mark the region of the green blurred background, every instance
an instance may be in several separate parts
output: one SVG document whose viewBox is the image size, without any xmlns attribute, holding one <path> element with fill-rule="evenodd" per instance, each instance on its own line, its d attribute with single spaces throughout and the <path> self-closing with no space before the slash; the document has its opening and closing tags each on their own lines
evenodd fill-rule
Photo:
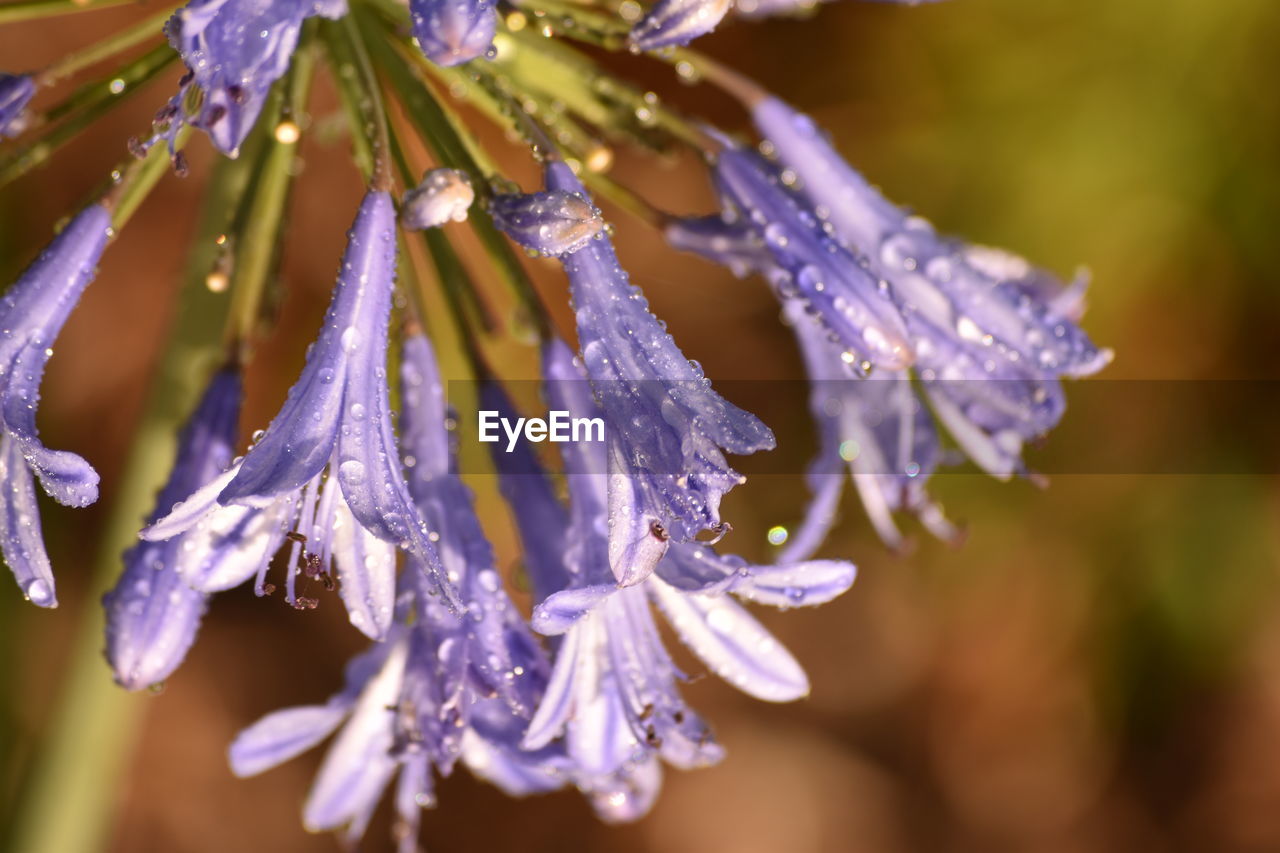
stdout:
<svg viewBox="0 0 1280 853">
<path fill-rule="evenodd" d="M 1250 475 L 1060 474 L 1046 491 L 963 473 L 936 478 L 935 492 L 970 531 L 962 548 L 939 545 L 914 528 L 915 552 L 894 558 L 876 541 L 852 496 L 825 553 L 855 559 L 861 578 L 848 595 L 817 611 L 762 615 L 809 669 L 812 697 L 785 707 L 757 703 L 708 678 L 686 688 L 729 751 L 720 767 L 669 776 L 655 812 L 632 827 L 603 827 L 574 792 L 514 802 L 460 774 L 445 782 L 422 835 L 427 850 L 794 851 L 1280 851 L 1280 490 L 1273 470 Z M 1274 230 L 1280 223 L 1280 98 L 1275 94 L 1280 7 L 1274 0 L 954 0 L 912 9 L 850 1 L 823 8 L 813 21 L 729 25 L 700 44 L 815 116 L 873 182 L 949 231 L 1011 249 L 1065 274 L 1085 263 L 1095 276 L 1085 328 L 1118 354 L 1110 380 L 1275 378 L 1280 355 Z M 335 850 L 333 839 L 302 833 L 297 814 L 319 752 L 249 782 L 230 777 L 223 750 L 238 729 L 279 705 L 318 701 L 337 687 L 344 659 L 361 644 L 335 605 L 302 615 L 239 591 L 217 598 L 195 650 L 161 695 L 132 697 L 146 721 L 122 777 L 102 780 L 115 817 L 103 847 L 114 851 Z M 111 494 L 168 323 L 209 157 L 203 142 L 193 145 L 193 177 L 165 180 L 115 247 L 60 340 L 45 385 L 42 426 L 50 446 L 79 450 L 96 463 Z M 44 519 L 63 606 L 48 613 L 23 604 L 15 588 L 0 595 L 0 796 L 6 824 L 24 807 L 23 784 L 55 709 L 74 631 L 96 600 L 89 573 L 105 512 L 102 504 L 81 512 L 50 508 Z M 626 215 L 613 210 L 622 258 L 683 347 L 714 379 L 797 378 L 799 363 L 767 289 L 673 252 Z M 360 187 L 341 140 L 308 139 L 281 275 L 288 288 L 276 334 L 260 347 L 250 379 L 246 432 L 273 414 L 317 325 Z M 117 160 L 173 84 L 167 77 L 72 145 L 49 167 L 0 192 L 0 271 L 9 282 L 53 226 Z M 0 30 L 0 66 L 37 67 L 140 14 L 127 8 Z M 798 476 L 748 482 L 726 504 L 734 550 L 764 558 L 766 528 L 794 520 L 803 491 Z M 619 151 L 614 175 L 674 211 L 710 209 L 699 164 Z M 1133 446 L 1161 439 L 1183 413 L 1154 417 L 1113 394 L 1111 406 L 1067 413 L 1070 442 Z M 707 87 L 683 88 L 661 65 L 623 61 L 652 87 L 736 130 L 746 117 Z M 475 480 L 506 567 L 518 557 L 484 477 Z M 775 410 L 763 418 L 803 441 L 803 412 Z M 563 282 L 542 268 L 538 280 L 550 302 L 564 304 Z M 365 841 L 369 851 L 387 847 L 388 817 L 381 813 Z M 528 359 L 511 356 L 509 376 L 529 377 Z M 317 116 L 333 108 L 328 85 L 317 94 Z M 1234 424 L 1208 419 L 1229 447 Z M 1074 446 L 1050 439 L 1050 451 L 1069 458 Z M 79 819 L 75 800 L 62 803 L 62 820 Z"/>
</svg>

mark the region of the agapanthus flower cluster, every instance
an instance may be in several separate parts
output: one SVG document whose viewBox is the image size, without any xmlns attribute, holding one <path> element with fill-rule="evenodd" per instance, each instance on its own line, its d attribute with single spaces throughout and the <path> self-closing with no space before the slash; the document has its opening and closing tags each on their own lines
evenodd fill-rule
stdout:
<svg viewBox="0 0 1280 853">
<path fill-rule="evenodd" d="M 92 51 L 93 62 L 149 38 L 170 45 L 186 70 L 155 97 L 156 117 L 102 193 L 72 217 L 0 301 L 0 550 L 25 597 L 44 608 L 56 605 L 53 567 L 42 537 L 35 483 L 60 504 L 79 508 L 98 499 L 99 476 L 83 457 L 43 446 L 35 429 L 39 387 L 56 338 L 114 236 L 168 168 L 185 175 L 184 148 L 207 143 L 240 170 L 210 251 L 194 253 L 194 276 L 228 298 L 225 333 L 185 391 L 196 402 L 180 427 L 169 473 L 132 547 L 105 598 L 107 662 L 123 689 L 155 688 L 179 672 L 214 595 L 248 583 L 259 598 L 303 610 L 340 605 L 370 646 L 347 665 L 344 686 L 321 703 L 268 712 L 229 747 L 236 775 L 259 774 L 334 737 L 303 809 L 303 824 L 359 842 L 390 788 L 401 850 L 415 850 L 423 808 L 436 805 L 435 781 L 461 767 L 515 796 L 576 787 L 606 822 L 639 819 L 656 801 L 665 765 L 685 770 L 721 760 L 712 724 L 687 703 L 682 686 L 705 669 L 750 696 L 773 703 L 800 700 L 811 690 L 802 666 L 745 605 L 787 609 L 826 603 L 850 589 L 857 570 L 842 557 L 814 558 L 837 518 L 847 467 L 876 532 L 893 547 L 904 543 L 895 515 L 907 512 L 940 538 L 958 535 L 926 487 L 956 446 L 993 476 L 1028 475 L 1020 451 L 1064 416 L 1063 379 L 1091 375 L 1110 359 L 1080 329 L 1084 281 L 1066 284 L 1014 256 L 947 237 L 878 194 L 803 114 L 694 52 L 670 54 L 730 16 L 729 0 L 659 0 L 640 14 L 557 4 L 558 26 L 527 27 L 548 14 L 532 0 L 501 8 L 486 0 L 193 0 L 152 31 L 129 32 Z M 733 459 L 775 448 L 768 411 L 749 412 L 731 402 L 682 348 L 625 270 L 605 214 L 611 200 L 661 226 L 669 243 L 767 282 L 801 348 L 820 451 L 808 474 L 813 500 L 782 550 L 746 558 L 758 536 L 733 530 L 723 498 L 747 481 Z M 291 185 L 303 172 L 295 147 L 312 125 L 306 94 L 321 59 L 331 68 L 344 111 L 325 125 L 345 127 L 366 188 L 344 246 L 309 246 L 338 264 L 329 309 L 275 418 L 244 441 L 240 421 L 244 373 L 252 368 Z M 600 68 L 572 40 L 687 64 L 744 101 L 762 143 L 753 148 Z M 527 439 L 489 445 L 493 476 L 474 476 L 461 449 L 479 412 L 522 424 L 530 402 L 514 403 L 513 370 L 494 341 L 510 333 L 539 367 L 542 403 L 598 430 L 540 453 Z M 695 147 L 706 159 L 720 209 L 691 216 L 648 207 L 645 186 L 620 186 L 602 174 L 614 158 L 601 141 Z M 0 135 L 28 148 L 0 148 L 5 175 L 40 165 L 28 152 L 55 117 L 71 113 L 87 96 L 42 113 L 37 87 L 92 64 L 71 56 L 53 73 L 0 73 Z M 459 98 L 529 148 L 540 168 L 539 186 L 520 186 L 454 108 Z M 491 544 L 493 513 L 480 513 L 473 488 L 501 494 L 521 544 L 515 577 Z M 523 264 L 545 263 L 564 273 L 558 294 L 534 287 Z M 482 247 L 493 268 L 480 276 L 459 258 L 457 239 Z M 150 54 L 117 70 L 118 80 L 141 80 L 163 66 Z M 796 11 L 796 3 L 737 2 L 739 17 Z M 446 384 L 470 378 L 476 399 L 455 412 Z M 683 672 L 665 643 L 663 623 L 698 662 Z M 458 343 L 439 362 L 427 332 Z M 572 307 L 572 328 L 558 329 L 554 302 Z"/>
</svg>

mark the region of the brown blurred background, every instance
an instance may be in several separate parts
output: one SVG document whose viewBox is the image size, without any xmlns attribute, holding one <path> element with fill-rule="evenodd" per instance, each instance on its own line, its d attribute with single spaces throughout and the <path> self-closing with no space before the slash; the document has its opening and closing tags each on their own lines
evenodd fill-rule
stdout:
<svg viewBox="0 0 1280 853">
<path fill-rule="evenodd" d="M 440 807 L 425 816 L 423 842 L 428 851 L 898 852 L 1280 851 L 1280 490 L 1273 475 L 1154 476 L 1122 473 L 1056 476 L 1047 492 L 963 473 L 937 477 L 935 489 L 952 515 L 968 522 L 968 542 L 950 549 L 912 528 L 919 547 L 900 559 L 877 543 L 854 499 L 846 496 L 843 524 L 822 553 L 855 559 L 861 577 L 849 594 L 820 610 L 761 614 L 810 671 L 812 696 L 789 706 L 755 703 L 708 677 L 686 688 L 729 751 L 720 767 L 669 775 L 655 812 L 632 827 L 603 827 L 575 792 L 515 802 L 459 773 L 440 786 Z M 814 115 L 872 180 L 949 231 L 1012 249 L 1065 274 L 1083 262 L 1095 274 L 1087 330 L 1119 353 L 1108 379 L 1227 379 L 1275 377 L 1280 347 L 1274 228 L 1280 223 L 1280 103 L 1274 92 L 1280 8 L 1273 0 L 954 0 L 914 9 L 851 1 L 828 6 L 813 21 L 731 25 L 700 44 Z M 335 850 L 334 839 L 304 834 L 297 815 L 320 752 L 247 782 L 231 777 L 223 753 L 237 730 L 280 705 L 320 701 L 339 686 L 342 663 L 362 644 L 335 604 L 302 614 L 242 591 L 217 597 L 195 650 L 161 695 L 134 697 L 146 719 L 123 777 L 110 782 L 116 809 L 110 851 Z M 168 327 L 210 155 L 202 139 L 192 144 L 193 176 L 165 179 L 116 245 L 61 337 L 44 386 L 41 424 L 50 446 L 78 450 L 98 466 L 108 501 Z M 62 606 L 39 612 L 0 580 L 0 796 L 12 821 L 27 771 L 58 700 L 71 637 L 100 592 L 88 583 L 106 501 L 81 512 L 49 507 L 44 521 Z M 612 210 L 622 258 L 683 347 L 714 379 L 797 378 L 800 366 L 767 289 L 671 251 L 626 215 Z M 260 345 L 250 376 L 246 434 L 275 412 L 319 320 L 361 186 L 342 139 L 313 134 L 305 144 L 281 276 L 287 289 L 276 333 Z M 0 191 L 0 278 L 10 282 L 59 220 L 102 178 L 174 85 L 169 74 L 63 151 L 50 166 Z M 127 7 L 0 30 L 0 67 L 36 68 L 140 14 Z M 799 477 L 768 477 L 734 491 L 725 508 L 736 529 L 725 546 L 762 559 L 769 525 L 794 522 L 804 492 Z M 673 211 L 711 209 L 699 164 L 619 151 L 615 175 Z M 1126 406 L 1118 395 L 1114 407 L 1067 414 L 1071 442 L 1144 444 L 1182 418 Z M 736 130 L 746 118 L 708 88 L 682 88 L 662 66 L 626 60 L 648 85 Z M 505 568 L 517 561 L 510 530 L 484 477 L 473 478 Z M 802 410 L 756 409 L 787 440 L 808 441 Z M 540 267 L 539 282 L 551 303 L 564 305 L 564 282 Z M 386 849 L 389 818 L 380 813 L 364 848 Z M 316 119 L 335 109 L 331 86 L 317 88 Z M 1208 419 L 1230 447 L 1235 424 Z M 528 378 L 528 360 L 511 359 L 509 376 Z M 515 174 L 528 177 L 528 163 L 507 147 Z M 1049 440 L 1059 459 L 1074 449 Z"/>
</svg>

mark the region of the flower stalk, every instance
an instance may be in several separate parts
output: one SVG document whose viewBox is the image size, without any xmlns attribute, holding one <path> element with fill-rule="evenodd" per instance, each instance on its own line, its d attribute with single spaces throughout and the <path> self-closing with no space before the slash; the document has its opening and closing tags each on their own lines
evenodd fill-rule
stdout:
<svg viewBox="0 0 1280 853">
<path fill-rule="evenodd" d="M 165 22 L 171 17 L 177 7 L 170 7 L 159 13 L 152 15 L 125 29 L 82 50 L 71 53 L 46 68 L 38 77 L 39 84 L 45 86 L 54 84 L 102 61 L 125 51 L 137 45 L 161 36 Z"/>
<path fill-rule="evenodd" d="M 310 38 L 315 26 L 308 21 L 289 74 L 273 93 L 265 111 L 267 120 L 260 125 L 263 149 L 258 158 L 252 188 L 231 231 L 234 259 L 231 274 L 232 295 L 229 321 L 225 330 L 227 352 L 244 355 L 256 332 L 267 287 L 278 260 L 279 238 L 284 229 L 297 149 L 305 120 L 306 109 L 316 58 Z M 272 223 L 274 227 L 263 227 L 262 223 Z"/>
</svg>

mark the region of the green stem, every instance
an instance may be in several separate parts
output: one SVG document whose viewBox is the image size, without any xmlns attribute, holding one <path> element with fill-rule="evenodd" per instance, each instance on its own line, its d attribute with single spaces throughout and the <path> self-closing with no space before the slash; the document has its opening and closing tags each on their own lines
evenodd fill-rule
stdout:
<svg viewBox="0 0 1280 853">
<path fill-rule="evenodd" d="M 435 95 L 423 79 L 417 76 L 397 49 L 384 38 L 370 38 L 365 41 L 373 48 L 375 61 L 398 95 L 406 116 L 441 164 L 478 176 L 486 176 L 492 173 L 484 170 L 466 141 L 471 135 L 459 134 L 457 120 Z M 537 294 L 523 267 L 504 237 L 496 229 L 487 213 L 477 206 L 469 213 L 468 223 L 484 248 L 502 281 L 513 295 L 521 309 L 514 319 L 513 329 L 521 339 L 531 339 L 536 336 L 544 312 Z M 356 9 L 351 13 L 367 32 L 376 25 Z"/>
<path fill-rule="evenodd" d="M 109 501 L 112 506 L 84 604 L 86 609 L 73 645 L 60 700 L 31 773 L 24 800 L 17 809 L 14 842 L 7 849 L 29 853 L 85 853 L 107 847 L 110 822 L 147 700 L 116 687 L 102 659 L 103 621 L 99 598 L 119 574 L 121 553 L 136 541 L 136 533 L 169 471 L 178 428 L 196 400 L 209 373 L 223 358 L 219 338 L 228 300 L 207 290 L 204 280 L 216 254 L 215 236 L 224 232 L 248 181 L 250 165 L 244 161 L 221 160 L 214 170 L 182 291 L 178 317 L 133 443 L 122 480 Z"/>
<path fill-rule="evenodd" d="M 150 80 L 176 60 L 177 55 L 168 45 L 161 45 L 119 70 L 111 77 L 82 87 L 49 112 L 48 119 L 66 118 L 45 135 L 0 160 L 0 188 L 44 163 L 63 145 L 80 134 L 83 130 L 141 88 L 143 84 Z"/>
<path fill-rule="evenodd" d="M 163 35 L 163 25 L 173 14 L 177 7 L 171 7 L 84 49 L 70 54 L 46 68 L 38 77 L 39 85 L 51 85 L 80 71 L 145 41 Z"/>
<path fill-rule="evenodd" d="M 559 2 L 555 0 L 519 0 L 515 4 L 527 17 L 528 29 L 545 38 L 560 35 L 615 52 L 628 49 L 627 36 L 632 25 L 616 14 L 594 10 L 572 2 Z"/>
<path fill-rule="evenodd" d="M 324 21 L 324 36 L 333 61 L 344 106 L 353 118 L 353 143 L 356 147 L 357 157 L 371 185 L 377 190 L 390 191 L 393 185 L 390 163 L 390 145 L 386 113 L 377 79 L 366 47 L 352 15 L 348 15 L 337 21 Z"/>
<path fill-rule="evenodd" d="M 284 230 L 293 179 L 294 163 L 316 61 L 313 39 L 314 27 L 308 24 L 293 59 L 289 75 L 273 91 L 255 132 L 261 135 L 261 152 L 257 158 L 252 187 L 230 231 L 231 249 L 234 259 L 231 271 L 232 297 L 225 338 L 228 353 L 243 358 L 257 330 L 263 299 L 279 258 L 280 237 Z"/>
<path fill-rule="evenodd" d="M 137 0 L 18 0 L 18 2 L 0 4 L 0 24 L 7 24 L 117 6 L 135 2 Z"/>
<path fill-rule="evenodd" d="M 44 121 L 53 122 L 84 109 L 103 103 L 118 103 L 124 95 L 136 91 L 140 84 L 150 79 L 177 59 L 179 55 L 167 44 L 160 44 L 101 79 L 86 84 L 78 88 L 63 101 L 51 108 L 44 116 Z"/>
</svg>

